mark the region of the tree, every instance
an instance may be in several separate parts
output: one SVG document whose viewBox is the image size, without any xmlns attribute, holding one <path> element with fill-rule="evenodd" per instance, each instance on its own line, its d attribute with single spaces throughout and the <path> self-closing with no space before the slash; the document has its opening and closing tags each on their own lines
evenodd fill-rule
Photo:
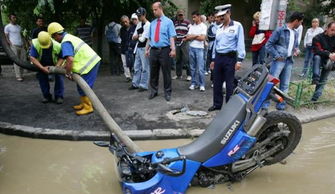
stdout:
<svg viewBox="0 0 335 194">
<path fill-rule="evenodd" d="M 91 21 L 96 30 L 98 39 L 98 53 L 101 54 L 102 50 L 102 39 L 104 31 L 104 26 L 111 21 L 119 21 L 122 15 L 126 15 L 130 16 L 139 7 L 145 7 L 148 11 L 148 18 L 154 18 L 151 11 L 151 4 L 156 1 L 154 0 L 94 0 L 96 1 L 89 0 L 0 0 L 1 7 L 6 14 L 15 13 L 18 17 L 20 25 L 29 33 L 35 26 L 35 16 L 43 16 L 47 23 L 54 22 L 58 22 L 62 24 L 68 32 L 72 32 L 79 23 L 80 18 L 84 17 Z M 176 5 L 170 0 L 160 0 L 165 10 L 166 15 L 170 16 L 174 15 L 177 9 Z"/>
</svg>

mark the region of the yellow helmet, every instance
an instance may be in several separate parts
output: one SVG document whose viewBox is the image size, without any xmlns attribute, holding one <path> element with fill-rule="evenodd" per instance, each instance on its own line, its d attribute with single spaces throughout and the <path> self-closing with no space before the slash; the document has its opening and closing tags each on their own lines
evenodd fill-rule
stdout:
<svg viewBox="0 0 335 194">
<path fill-rule="evenodd" d="M 47 32 L 43 31 L 41 31 L 38 35 L 38 40 L 40 44 L 40 47 L 44 49 L 46 49 L 50 48 L 51 44 L 52 40 L 51 42 L 51 38 L 50 36 Z"/>
<path fill-rule="evenodd" d="M 53 22 L 49 24 L 48 27 L 48 33 L 51 35 L 58 32 L 61 32 L 65 29 L 60 24 L 56 22 Z"/>
</svg>

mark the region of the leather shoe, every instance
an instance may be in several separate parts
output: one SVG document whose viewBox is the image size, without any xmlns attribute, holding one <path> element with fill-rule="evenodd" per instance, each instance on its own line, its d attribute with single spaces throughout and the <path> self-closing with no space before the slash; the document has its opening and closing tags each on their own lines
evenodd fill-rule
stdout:
<svg viewBox="0 0 335 194">
<path fill-rule="evenodd" d="M 135 90 L 139 88 L 132 85 L 127 89 L 130 90 Z"/>
<path fill-rule="evenodd" d="M 140 87 L 138 91 L 139 92 L 143 92 L 148 90 L 149 89 L 142 88 Z"/>
<path fill-rule="evenodd" d="M 221 108 L 215 106 L 211 106 L 208 110 L 209 112 L 217 110 L 221 110 Z"/>
<path fill-rule="evenodd" d="M 171 95 L 168 94 L 166 95 L 165 96 L 166 101 L 170 101 L 171 99 Z"/>
<path fill-rule="evenodd" d="M 151 93 L 148 98 L 149 100 L 155 98 L 157 95 L 157 93 Z"/>
</svg>

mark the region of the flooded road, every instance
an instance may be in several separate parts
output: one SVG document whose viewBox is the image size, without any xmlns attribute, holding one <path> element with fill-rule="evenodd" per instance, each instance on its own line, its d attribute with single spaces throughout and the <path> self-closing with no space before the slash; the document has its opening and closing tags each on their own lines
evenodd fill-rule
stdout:
<svg viewBox="0 0 335 194">
<path fill-rule="evenodd" d="M 113 165 L 113 157 L 107 149 L 94 146 L 91 142 L 76 142 L 33 139 L 2 135 L 0 133 L 0 194 L 57 194 L 61 193 L 70 194 L 117 194 L 121 192 L 115 173 Z M 335 194 L 335 118 L 303 125 L 303 137 L 294 154 L 289 157 L 286 165 L 279 164 L 258 169 L 252 173 L 241 182 L 232 184 L 231 189 L 226 185 L 216 185 L 215 189 L 211 189 L 195 187 L 189 189 L 187 193 L 194 194 L 201 194 L 205 193 L 218 194 L 226 193 L 231 194 L 271 194 Z M 170 147 L 175 147 L 191 141 L 189 140 L 161 140 L 159 141 L 140 141 L 136 142 L 145 150 L 153 150 Z"/>
</svg>

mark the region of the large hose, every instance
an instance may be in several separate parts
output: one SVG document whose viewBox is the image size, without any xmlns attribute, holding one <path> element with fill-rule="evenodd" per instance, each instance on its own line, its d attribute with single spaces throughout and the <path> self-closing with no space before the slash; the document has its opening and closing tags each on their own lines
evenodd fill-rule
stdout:
<svg viewBox="0 0 335 194">
<path fill-rule="evenodd" d="M 122 143 L 126 146 L 128 151 L 133 153 L 142 151 L 122 130 L 119 126 L 113 119 L 108 112 L 101 102 L 92 90 L 81 76 L 77 74 L 73 74 L 73 78 L 75 82 L 79 85 L 84 92 L 90 99 L 94 107 L 100 115 L 110 131 L 116 135 Z M 16 64 L 25 69 L 33 71 L 38 71 L 38 68 L 32 64 L 28 62 L 23 61 L 18 58 L 10 48 L 5 38 L 3 26 L 1 10 L 1 5 L 0 8 L 0 33 L 1 37 L 2 45 L 5 51 L 11 60 L 13 60 Z M 50 67 L 50 73 L 65 74 L 65 69 L 58 67 Z"/>
</svg>

